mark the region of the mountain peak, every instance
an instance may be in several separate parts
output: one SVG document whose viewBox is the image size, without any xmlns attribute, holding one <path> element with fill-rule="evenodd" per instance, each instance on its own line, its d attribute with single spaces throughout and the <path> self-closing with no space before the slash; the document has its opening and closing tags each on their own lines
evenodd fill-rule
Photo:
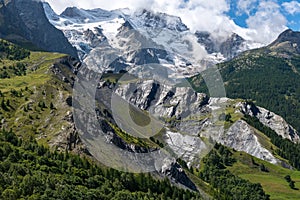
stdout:
<svg viewBox="0 0 300 200">
<path fill-rule="evenodd" d="M 286 30 L 279 35 L 276 41 L 279 42 L 285 42 L 287 41 L 299 43 L 300 41 L 300 32 L 294 31 L 290 29 L 288 29 Z"/>
<path fill-rule="evenodd" d="M 81 13 L 80 9 L 79 9 L 76 7 L 68 7 L 59 15 L 66 17 L 72 17 L 70 18 L 75 17 L 80 17 L 80 13 Z"/>
<path fill-rule="evenodd" d="M 167 13 L 155 12 L 149 10 L 143 9 L 135 12 L 134 15 L 136 23 L 146 27 L 159 28 L 166 28 L 171 30 L 175 30 L 181 32 L 189 30 L 187 26 L 183 23 L 180 17 L 175 16 L 166 14 Z"/>
<path fill-rule="evenodd" d="M 43 7 L 46 15 L 49 20 L 51 20 L 58 21 L 59 19 L 59 17 L 52 8 L 48 2 L 41 2 L 43 3 Z"/>
<path fill-rule="evenodd" d="M 64 18 L 71 21 L 75 23 L 87 23 L 103 21 L 110 20 L 119 16 L 119 13 L 117 12 L 104 10 L 100 8 L 90 9 L 85 9 L 74 7 L 67 7 L 60 15 L 60 17 Z"/>
<path fill-rule="evenodd" d="M 300 53 L 300 32 L 291 30 L 292 29 L 287 29 L 279 35 L 277 39 L 272 43 L 269 46 L 272 50 L 293 52 Z"/>
</svg>

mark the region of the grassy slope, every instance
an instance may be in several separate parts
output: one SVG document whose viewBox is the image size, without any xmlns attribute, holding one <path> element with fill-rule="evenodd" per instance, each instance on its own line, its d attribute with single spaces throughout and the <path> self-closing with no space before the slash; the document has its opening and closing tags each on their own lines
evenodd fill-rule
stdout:
<svg viewBox="0 0 300 200">
<path fill-rule="evenodd" d="M 300 197 L 300 171 L 292 170 L 287 169 L 277 165 L 271 164 L 267 162 L 254 157 L 244 152 L 234 152 L 234 156 L 238 161 L 231 167 L 229 167 L 230 171 L 237 175 L 254 183 L 260 183 L 266 193 L 271 195 L 271 199 L 277 200 L 290 199 L 299 199 Z M 277 147 L 271 143 L 270 138 L 269 138 L 261 132 L 253 128 L 258 139 L 262 146 L 274 154 L 278 159 L 287 161 L 276 154 L 275 151 Z M 236 113 L 234 108 L 230 104 L 226 109 L 226 113 L 229 113 L 233 117 L 230 119 L 234 122 L 242 118 L 242 116 Z M 290 188 L 288 184 L 284 178 L 286 175 L 290 175 L 292 179 L 296 182 L 295 185 L 299 190 L 294 190 Z M 269 171 L 268 173 L 260 171 L 259 166 L 261 164 L 265 165 Z M 253 165 L 251 159 L 253 159 L 257 165 Z M 227 122 L 226 121 L 225 128 Z"/>
<path fill-rule="evenodd" d="M 234 156 L 238 161 L 231 167 L 228 169 L 235 174 L 254 183 L 260 183 L 263 187 L 267 194 L 271 195 L 271 199 L 277 200 L 296 199 L 300 199 L 300 171 L 291 170 L 275 165 L 269 163 L 251 156 L 243 152 L 234 152 Z M 292 179 L 296 182 L 295 185 L 299 190 L 294 190 L 290 188 L 287 182 L 284 178 L 286 175 L 290 175 Z M 261 172 L 259 166 L 261 164 L 265 165 L 270 172 Z M 251 159 L 253 159 L 256 164 L 252 163 Z"/>
<path fill-rule="evenodd" d="M 47 142 L 65 126 L 67 126 L 66 122 L 62 120 L 68 110 L 71 110 L 65 104 L 65 99 L 70 93 L 61 85 L 59 80 L 55 78 L 49 68 L 56 60 L 65 56 L 65 55 L 55 53 L 37 52 L 31 52 L 31 57 L 20 61 L 27 64 L 27 72 L 26 76 L 17 76 L 7 79 L 0 79 L 0 89 L 4 96 L 0 98 L 10 102 L 10 106 L 7 111 L 0 108 L 0 119 L 4 119 L 6 123 L 2 126 L 7 129 L 11 129 L 19 135 L 27 136 L 32 135 L 36 136 L 42 143 L 47 144 Z M 12 65 L 18 61 L 3 60 L 0 67 Z M 12 89 L 18 92 L 20 96 L 16 96 L 11 93 Z M 44 108 L 39 107 L 39 103 L 44 102 L 46 107 Z M 50 109 L 51 102 L 54 105 L 55 109 Z"/>
</svg>

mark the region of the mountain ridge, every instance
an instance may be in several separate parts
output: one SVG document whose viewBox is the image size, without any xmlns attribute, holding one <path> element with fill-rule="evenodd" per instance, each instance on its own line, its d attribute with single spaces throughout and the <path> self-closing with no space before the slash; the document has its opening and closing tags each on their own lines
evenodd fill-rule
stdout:
<svg viewBox="0 0 300 200">
<path fill-rule="evenodd" d="M 106 11 L 102 9 L 97 9 L 87 10 L 75 8 L 66 8 L 60 16 L 49 9 L 45 9 L 47 15 L 51 23 L 64 32 L 66 37 L 77 49 L 80 53 L 80 58 L 83 60 L 88 53 L 96 47 L 89 42 L 88 39 L 79 39 L 78 37 L 88 30 L 93 32 L 97 35 L 96 29 L 102 29 L 103 31 L 100 37 L 106 37 L 109 44 L 113 39 L 115 44 L 117 39 L 118 29 L 124 23 L 130 23 L 134 31 L 138 31 L 145 36 L 159 45 L 162 45 L 166 48 L 172 51 L 175 49 L 179 52 L 187 48 L 184 44 L 185 37 L 197 39 L 197 33 L 190 33 L 189 28 L 183 23 L 179 17 L 168 15 L 164 13 L 156 13 L 148 10 L 142 9 L 136 11 L 118 10 Z M 212 65 L 230 59 L 244 51 L 250 49 L 257 47 L 258 44 L 245 40 L 236 34 L 234 32 L 226 37 L 222 43 L 218 42 L 213 39 L 208 43 L 198 39 L 199 50 L 203 46 L 207 51 L 209 55 L 205 58 L 211 66 Z M 185 73 L 190 70 L 179 66 L 184 64 L 188 65 L 187 61 L 179 59 L 180 60 L 177 65 L 175 62 L 163 62 L 173 65 L 175 64 L 179 71 L 186 71 Z M 46 8 L 50 7 L 49 3 L 44 3 L 44 7 Z M 200 54 L 204 54 L 204 52 L 197 52 Z M 206 38 L 211 37 L 210 33 Z M 70 15 L 67 13 L 73 13 Z"/>
<path fill-rule="evenodd" d="M 72 47 L 64 36 L 61 31 L 57 30 L 52 24 L 50 24 L 46 16 L 41 2 L 30 0 L 27 1 L 23 0 L 14 0 L 10 1 L 6 1 L 5 5 L 0 8 L 0 13 L 2 20 L 0 24 L 0 33 L 2 38 L 18 43 L 22 45 L 27 44 L 26 46 L 35 49 L 58 52 L 69 54 L 76 58 L 77 58 L 76 50 Z"/>
</svg>

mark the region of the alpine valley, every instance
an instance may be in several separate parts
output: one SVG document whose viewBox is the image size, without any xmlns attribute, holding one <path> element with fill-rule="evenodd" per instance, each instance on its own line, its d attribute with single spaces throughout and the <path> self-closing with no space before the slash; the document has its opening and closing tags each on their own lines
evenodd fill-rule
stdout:
<svg viewBox="0 0 300 200">
<path fill-rule="evenodd" d="M 136 10 L 122 9 L 109 11 L 99 8 L 88 10 L 72 7 L 67 8 L 60 14 L 55 13 L 48 3 L 31 0 L 5 0 L 0 2 L 0 195 L 0 199 L 110 199 L 118 200 L 153 199 L 187 200 L 196 199 L 272 199 L 276 200 L 291 199 L 300 199 L 300 82 L 300 32 L 286 30 L 271 44 L 266 45 L 244 38 L 233 32 L 221 37 L 201 30 L 193 32 L 178 17 L 143 9 Z M 145 155 L 154 155 L 147 160 Z"/>
</svg>

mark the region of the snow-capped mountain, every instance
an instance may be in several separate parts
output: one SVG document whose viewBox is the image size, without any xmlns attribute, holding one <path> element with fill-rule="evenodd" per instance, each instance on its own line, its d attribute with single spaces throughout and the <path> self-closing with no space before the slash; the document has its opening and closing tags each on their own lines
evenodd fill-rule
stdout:
<svg viewBox="0 0 300 200">
<path fill-rule="evenodd" d="M 75 7 L 68 8 L 59 15 L 54 12 L 48 3 L 44 3 L 44 10 L 50 22 L 57 28 L 63 32 L 73 46 L 77 48 L 80 59 L 86 61 L 96 69 L 100 66 L 100 71 L 107 69 L 116 71 L 122 68 L 128 68 L 138 60 L 144 64 L 153 62 L 158 63 L 168 68 L 178 76 L 190 76 L 200 72 L 211 65 L 230 59 L 242 52 L 251 48 L 250 42 L 233 33 L 222 41 L 218 41 L 212 37 L 210 33 L 201 32 L 191 33 L 188 27 L 183 23 L 179 17 L 168 15 L 164 13 L 156 13 L 144 9 L 133 11 L 126 9 L 122 9 L 107 11 L 99 8 L 90 10 L 79 9 Z M 106 66 L 102 66 L 101 59 L 101 51 L 105 50 L 112 50 L 115 57 L 118 61 L 122 60 L 122 63 L 118 62 L 118 67 L 116 68 L 111 65 Z M 100 55 L 99 59 L 95 58 Z"/>
<path fill-rule="evenodd" d="M 135 25 L 135 28 L 141 28 L 145 29 L 150 28 L 164 29 L 164 28 L 168 29 L 172 31 L 180 32 L 189 31 L 188 27 L 184 24 L 182 22 L 180 18 L 175 16 L 171 16 L 164 13 L 154 13 L 150 11 L 143 9 L 136 12 L 131 16 L 129 16 L 130 21 Z"/>
</svg>

